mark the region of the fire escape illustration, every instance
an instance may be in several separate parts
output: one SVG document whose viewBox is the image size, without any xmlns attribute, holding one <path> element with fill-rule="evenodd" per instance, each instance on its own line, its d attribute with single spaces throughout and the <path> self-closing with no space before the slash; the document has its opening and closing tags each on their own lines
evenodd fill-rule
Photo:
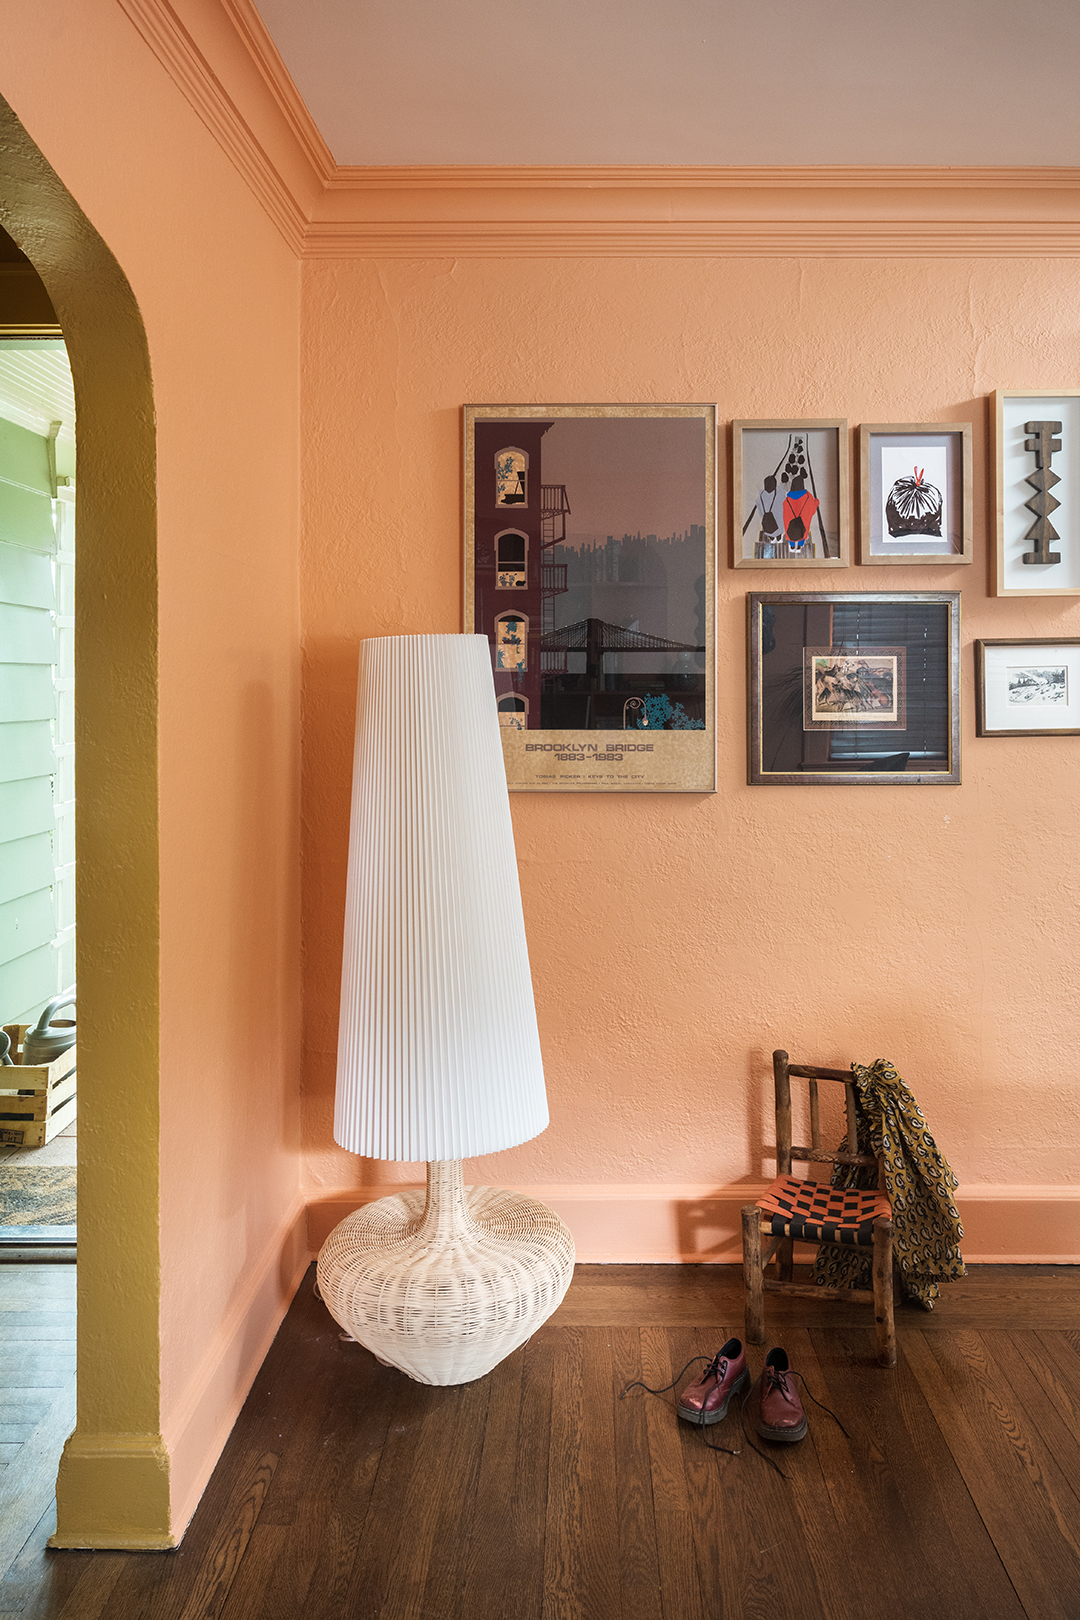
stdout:
<svg viewBox="0 0 1080 1620">
<path fill-rule="evenodd" d="M 547 638 L 555 631 L 555 598 L 567 592 L 567 562 L 554 562 L 550 555 L 552 548 L 566 541 L 566 517 L 571 511 L 564 485 L 541 485 L 541 672 L 547 673 L 566 669 L 565 651 L 560 662 L 557 655 L 547 652 Z"/>
</svg>

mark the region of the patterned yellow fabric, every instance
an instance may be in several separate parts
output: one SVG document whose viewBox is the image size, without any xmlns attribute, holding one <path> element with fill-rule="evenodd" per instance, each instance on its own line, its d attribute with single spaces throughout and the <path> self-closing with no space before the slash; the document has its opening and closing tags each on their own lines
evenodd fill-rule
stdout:
<svg viewBox="0 0 1080 1620">
<path fill-rule="evenodd" d="M 859 1150 L 883 1157 L 887 1191 L 893 1211 L 893 1248 L 905 1296 L 932 1310 L 940 1295 L 939 1282 L 962 1278 L 966 1273 L 958 1244 L 963 1234 L 953 1195 L 959 1183 L 931 1135 L 920 1107 L 892 1064 L 882 1058 L 867 1066 L 852 1064 L 858 1092 L 857 1118 Z M 863 1250 L 830 1246 L 820 1248 L 810 1277 L 817 1285 L 837 1287 L 870 1287 L 872 1260 Z M 835 1165 L 831 1180 L 833 1187 L 874 1187 L 878 1183 L 874 1167 Z"/>
</svg>

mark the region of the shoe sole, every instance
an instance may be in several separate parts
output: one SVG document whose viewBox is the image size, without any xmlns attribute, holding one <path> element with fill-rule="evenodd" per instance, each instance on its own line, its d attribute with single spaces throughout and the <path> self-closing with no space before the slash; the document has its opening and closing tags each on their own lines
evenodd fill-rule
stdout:
<svg viewBox="0 0 1080 1620">
<path fill-rule="evenodd" d="M 807 1434 L 808 1422 L 804 1415 L 802 1424 L 794 1428 L 773 1428 L 759 1421 L 757 1431 L 761 1437 L 778 1442 L 790 1443 L 799 1441 Z"/>
<path fill-rule="evenodd" d="M 721 1406 L 702 1414 L 700 1409 L 678 1406 L 677 1411 L 678 1417 L 699 1427 L 710 1426 L 722 1420 L 726 1415 L 732 1397 L 748 1387 L 750 1380 L 749 1369 L 746 1369 L 729 1391 Z"/>
</svg>

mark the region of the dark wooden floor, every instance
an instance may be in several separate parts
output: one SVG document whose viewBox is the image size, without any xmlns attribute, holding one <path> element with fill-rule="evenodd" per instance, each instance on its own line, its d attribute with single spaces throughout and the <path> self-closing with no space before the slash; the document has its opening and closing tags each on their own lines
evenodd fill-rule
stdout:
<svg viewBox="0 0 1080 1620">
<path fill-rule="evenodd" d="M 784 1479 L 746 1445 L 738 1457 L 717 1454 L 675 1417 L 670 1398 L 620 1392 L 632 1378 L 664 1385 L 690 1356 L 710 1354 L 741 1325 L 738 1271 L 730 1267 L 582 1267 L 558 1315 L 487 1379 L 455 1390 L 420 1387 L 340 1338 L 307 1279 L 272 1349 L 180 1550 L 167 1554 L 47 1553 L 45 1518 L 0 1586 L 0 1618 L 100 1620 L 353 1620 L 796 1620 L 901 1620 L 942 1615 L 949 1620 L 1077 1620 L 1080 1615 L 1080 1269 L 977 1268 L 930 1314 L 907 1308 L 898 1313 L 899 1365 L 893 1373 L 875 1367 L 865 1308 L 769 1299 L 769 1342 L 783 1344 L 815 1395 L 839 1415 L 851 1438 L 808 1401 L 810 1433 L 800 1445 L 768 1448 L 791 1477 Z M 709 1435 L 723 1445 L 739 1445 L 739 1424 L 730 1417 Z"/>
</svg>

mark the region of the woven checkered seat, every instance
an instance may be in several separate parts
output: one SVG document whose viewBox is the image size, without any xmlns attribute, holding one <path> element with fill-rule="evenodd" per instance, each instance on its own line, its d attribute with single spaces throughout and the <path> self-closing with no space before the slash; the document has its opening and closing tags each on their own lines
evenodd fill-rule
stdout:
<svg viewBox="0 0 1080 1620">
<path fill-rule="evenodd" d="M 759 1344 L 764 1341 L 764 1293 L 784 1292 L 805 1298 L 856 1300 L 874 1303 L 879 1361 L 887 1367 L 896 1365 L 893 1305 L 892 1213 L 879 1158 L 859 1146 L 856 1079 L 852 1072 L 791 1063 L 786 1051 L 773 1053 L 776 1112 L 776 1179 L 758 1202 L 742 1208 L 746 1343 Z M 827 1287 L 793 1279 L 793 1242 L 871 1249 L 873 1289 Z M 821 1080 L 844 1085 L 847 1123 L 846 1140 L 834 1154 L 823 1147 L 819 1111 L 818 1085 Z M 876 1189 L 834 1188 L 830 1183 L 798 1179 L 791 1174 L 793 1161 L 860 1167 L 877 1176 Z M 791 1076 L 809 1080 L 810 1144 L 803 1146 L 792 1145 Z M 765 1273 L 775 1261 L 775 1276 Z"/>
<path fill-rule="evenodd" d="M 891 1217 L 889 1198 L 878 1190 L 836 1189 L 827 1184 L 787 1176 L 777 1178 L 756 1206 L 770 1216 L 768 1228 L 770 1234 L 809 1242 L 871 1246 L 873 1242 L 873 1223 L 878 1216 Z"/>
</svg>

